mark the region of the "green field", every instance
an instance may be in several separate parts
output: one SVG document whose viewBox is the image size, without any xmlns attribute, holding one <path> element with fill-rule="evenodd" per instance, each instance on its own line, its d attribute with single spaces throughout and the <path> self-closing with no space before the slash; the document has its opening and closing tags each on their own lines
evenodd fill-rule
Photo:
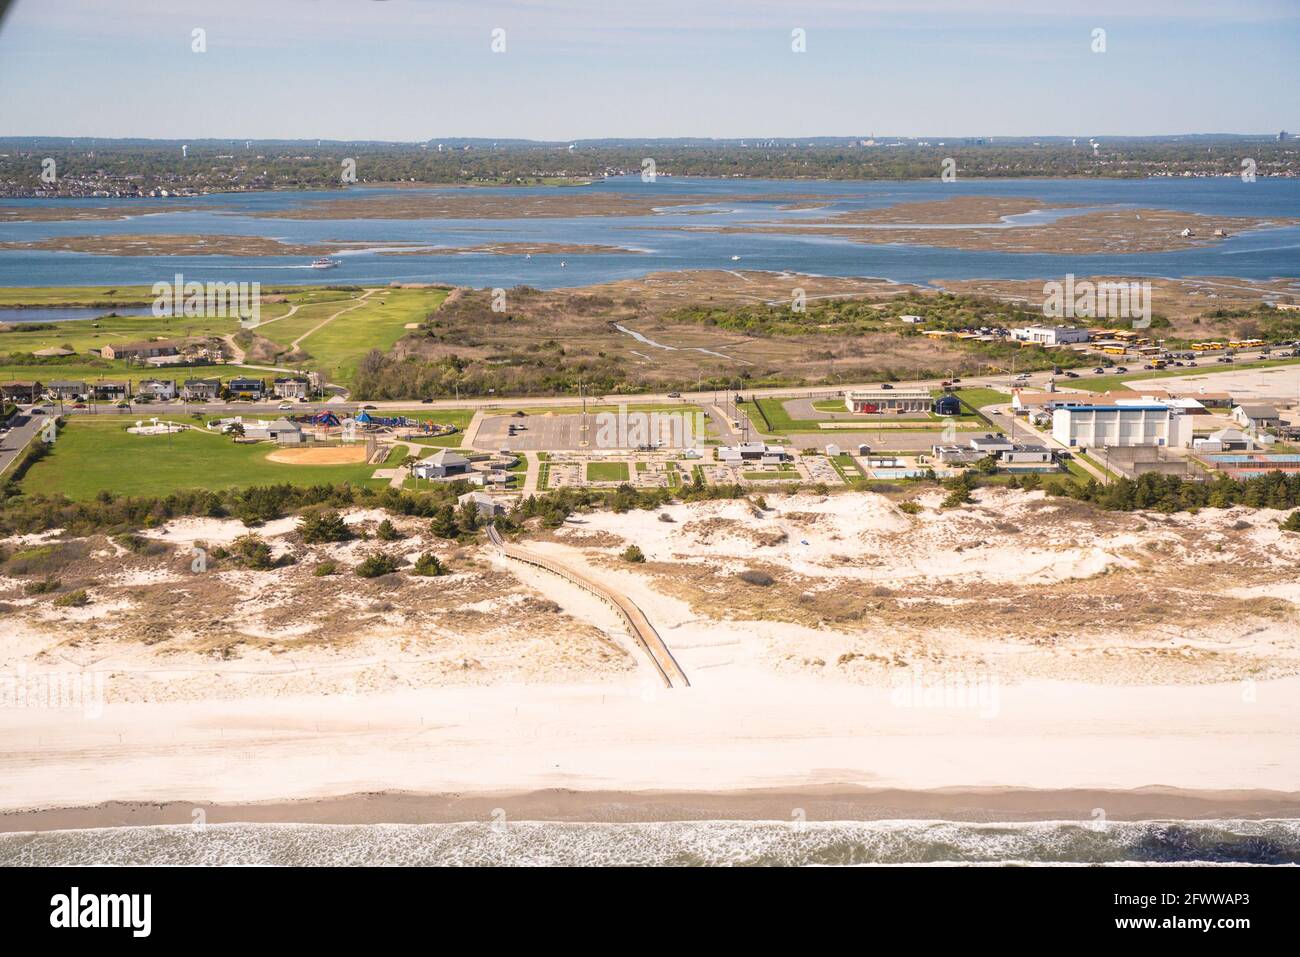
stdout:
<svg viewBox="0 0 1300 957">
<path fill-rule="evenodd" d="M 375 292 L 354 308 L 348 307 L 359 301 L 360 294 L 341 294 L 339 298 L 327 302 L 315 301 L 300 308 L 292 317 L 270 322 L 265 320 L 255 329 L 256 333 L 288 349 L 293 342 L 300 339 L 299 345 L 311 358 L 289 365 L 322 372 L 330 382 L 348 386 L 362 357 L 373 348 L 386 352 L 406 333 L 408 324 L 421 322 L 442 304 L 448 294 L 446 289 L 384 289 Z"/>
<path fill-rule="evenodd" d="M 96 288 L 87 286 L 0 289 L 0 305 L 65 306 L 91 305 L 107 314 L 116 310 L 130 315 L 48 323 L 52 328 L 23 331 L 0 331 L 0 379 L 130 379 L 244 374 L 248 371 L 236 365 L 176 370 L 128 365 L 123 360 L 102 360 L 90 353 L 108 344 L 162 338 L 226 336 L 241 332 L 235 317 L 155 317 L 149 313 L 153 297 L 150 287 Z M 293 362 L 254 362 L 323 373 L 328 381 L 348 386 L 361 358 L 372 349 L 386 351 L 407 332 L 406 325 L 421 322 L 446 299 L 448 289 L 376 289 L 362 302 L 362 291 L 310 287 L 273 291 L 264 288 L 260 322 L 253 331 L 287 352 L 296 341 L 308 358 Z M 23 355 L 53 347 L 67 347 L 79 354 L 67 361 L 27 365 L 5 360 L 9 354 Z M 0 320 L 13 324 L 25 322 L 21 308 L 0 314 Z"/>
<path fill-rule="evenodd" d="M 629 470 L 627 462 L 592 462 L 587 464 L 586 474 L 588 481 L 612 481 L 625 482 L 629 480 Z"/>
<path fill-rule="evenodd" d="M 276 448 L 268 443 L 239 444 L 214 433 L 188 431 L 167 436 L 138 436 L 124 430 L 139 419 L 135 416 L 75 417 L 62 428 L 50 453 L 30 467 L 20 484 L 24 492 L 60 493 L 78 501 L 93 498 L 101 489 L 128 496 L 161 496 L 180 489 L 194 488 L 219 489 L 283 483 L 306 485 L 348 482 L 382 488 L 388 481 L 370 478 L 378 466 L 364 464 L 307 466 L 268 462 L 265 457 Z M 406 451 L 400 448 L 393 454 L 399 459 Z"/>
<path fill-rule="evenodd" d="M 976 409 L 995 404 L 1003 404 L 1011 402 L 1011 395 L 993 389 L 981 388 L 956 390 L 955 394 L 966 404 Z"/>
</svg>

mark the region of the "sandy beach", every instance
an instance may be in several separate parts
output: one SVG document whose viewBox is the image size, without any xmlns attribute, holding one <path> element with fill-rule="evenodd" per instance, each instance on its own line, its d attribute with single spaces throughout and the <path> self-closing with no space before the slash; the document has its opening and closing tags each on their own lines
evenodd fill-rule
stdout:
<svg viewBox="0 0 1300 957">
<path fill-rule="evenodd" d="M 197 577 L 188 565 L 193 542 L 226 543 L 246 530 L 230 519 L 181 519 L 146 534 L 159 545 L 129 554 L 91 538 L 61 573 L 71 585 L 87 574 L 92 603 L 60 610 L 7 583 L 4 669 L 10 705 L 0 709 L 0 830 L 186 822 L 201 807 L 210 821 L 424 822 L 484 820 L 499 808 L 511 818 L 544 820 L 837 819 L 945 818 L 982 820 L 1291 817 L 1300 810 L 1300 722 L 1293 584 L 1286 585 L 1299 544 L 1281 534 L 1270 511 L 1208 510 L 1196 516 L 1097 515 L 1084 524 L 1077 507 L 1034 494 L 991 491 L 965 510 L 939 510 L 926 492 L 919 515 L 903 514 L 886 495 L 771 496 L 760 520 L 745 502 L 673 504 L 658 512 L 594 513 L 552 533 L 533 534 L 527 546 L 581 568 L 644 608 L 690 678 L 691 688 L 662 688 L 608 606 L 545 571 L 509 561 L 484 546 L 442 548 L 453 575 L 390 582 L 310 575 L 311 558 L 352 562 L 370 546 L 361 541 L 304 550 L 289 518 L 258 529 L 277 553 L 298 553 L 298 565 L 258 573 L 219 565 Z M 30 687 L 71 674 L 83 681 L 84 701 L 15 700 L 13 676 Z M 410 554 L 429 547 L 426 522 L 397 518 Z M 747 566 L 777 570 L 771 585 L 756 589 L 735 578 Z M 615 558 L 628 541 L 638 541 L 648 560 L 634 567 Z M 373 526 L 381 512 L 349 512 L 354 528 Z"/>
</svg>

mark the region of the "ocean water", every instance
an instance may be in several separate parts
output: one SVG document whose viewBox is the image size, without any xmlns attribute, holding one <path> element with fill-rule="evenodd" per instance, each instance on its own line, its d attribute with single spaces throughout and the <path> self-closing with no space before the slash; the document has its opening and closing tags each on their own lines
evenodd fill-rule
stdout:
<svg viewBox="0 0 1300 957">
<path fill-rule="evenodd" d="M 0 866 L 61 865 L 486 865 L 819 866 L 890 865 L 1166 865 L 1171 864 L 1300 865 L 1300 820 L 980 823 L 936 821 L 811 822 L 699 821 L 655 823 L 564 823 L 546 822 L 344 825 L 298 824 L 242 824 L 149 826 L 0 834 Z"/>
<path fill-rule="evenodd" d="M 385 255 L 365 247 L 336 254 L 342 265 L 327 272 L 310 269 L 309 257 L 113 256 L 30 250 L 0 250 L 0 285 L 86 285 L 149 284 L 170 279 L 178 271 L 197 281 L 259 281 L 267 285 L 326 283 L 446 282 L 483 287 L 526 285 L 542 288 L 577 286 L 685 269 L 738 269 L 881 278 L 918 284 L 937 279 L 1058 277 L 1067 273 L 1140 277 L 1208 275 L 1253 279 L 1300 278 L 1300 226 L 1243 233 L 1205 247 L 1174 252 L 1069 256 L 945 249 L 922 245 L 863 245 L 835 236 L 782 233 L 719 234 L 699 228 L 752 222 L 795 223 L 842 212 L 965 195 L 1024 197 L 1091 208 L 1147 206 L 1227 216 L 1300 217 L 1300 179 L 1260 179 L 1248 185 L 1236 178 L 1119 180 L 1017 180 L 938 182 L 837 182 L 661 178 L 647 185 L 636 176 L 611 178 L 580 190 L 670 198 L 685 194 L 703 196 L 702 205 L 643 216 L 597 216 L 556 219 L 299 220 L 275 218 L 273 213 L 316 202 L 407 192 L 372 188 L 332 192 L 229 194 L 179 200 L 67 200 L 68 205 L 118 206 L 132 214 L 126 220 L 0 223 L 0 241 L 30 241 L 48 237 L 125 234 L 175 234 L 265 236 L 293 243 L 345 242 L 356 243 L 406 242 L 460 248 L 488 243 L 533 242 L 610 245 L 639 250 L 639 254 L 569 255 Z M 791 196 L 830 196 L 828 209 L 780 210 Z M 480 190 L 480 194 L 572 192 L 574 186 Z M 1011 218 L 1017 223 L 1049 221 L 1057 214 L 1050 211 Z M 177 203 L 200 208 L 174 212 Z M 14 201 L 4 205 L 34 204 L 51 201 Z"/>
</svg>

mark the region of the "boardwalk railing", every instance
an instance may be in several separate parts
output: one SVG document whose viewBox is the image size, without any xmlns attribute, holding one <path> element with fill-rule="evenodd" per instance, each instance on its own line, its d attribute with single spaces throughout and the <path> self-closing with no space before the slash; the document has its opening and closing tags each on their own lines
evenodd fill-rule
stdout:
<svg viewBox="0 0 1300 957">
<path fill-rule="evenodd" d="M 666 644 L 640 608 L 627 597 L 610 589 L 563 563 L 540 555 L 520 546 L 506 543 L 496 528 L 489 525 L 488 535 L 491 542 L 507 557 L 551 572 L 603 600 L 617 611 L 628 625 L 630 633 L 642 648 L 666 687 L 690 687 L 690 682 Z"/>
</svg>

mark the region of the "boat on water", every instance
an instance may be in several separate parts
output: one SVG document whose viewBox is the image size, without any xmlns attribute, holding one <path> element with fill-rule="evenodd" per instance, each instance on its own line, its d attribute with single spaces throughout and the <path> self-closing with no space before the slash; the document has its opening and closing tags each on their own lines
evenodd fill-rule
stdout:
<svg viewBox="0 0 1300 957">
<path fill-rule="evenodd" d="M 340 265 L 339 261 L 331 259 L 327 257 L 322 257 L 312 261 L 311 267 L 317 269 L 325 269 L 334 268 Z"/>
<path fill-rule="evenodd" d="M 735 255 L 731 256 L 731 261 L 738 261 L 742 258 L 738 255 Z"/>
</svg>

